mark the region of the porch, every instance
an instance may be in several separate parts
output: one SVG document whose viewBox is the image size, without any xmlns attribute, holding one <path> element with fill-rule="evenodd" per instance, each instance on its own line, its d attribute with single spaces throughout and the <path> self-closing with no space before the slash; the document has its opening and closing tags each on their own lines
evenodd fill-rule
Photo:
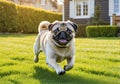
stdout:
<svg viewBox="0 0 120 84">
<path fill-rule="evenodd" d="M 112 17 L 112 25 L 116 25 L 120 27 L 120 16 L 116 16 L 116 14 L 113 14 Z"/>
</svg>

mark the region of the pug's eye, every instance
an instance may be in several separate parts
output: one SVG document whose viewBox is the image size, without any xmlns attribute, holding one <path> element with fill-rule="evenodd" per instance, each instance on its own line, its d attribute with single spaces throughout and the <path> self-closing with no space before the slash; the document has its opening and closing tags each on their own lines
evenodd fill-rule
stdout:
<svg viewBox="0 0 120 84">
<path fill-rule="evenodd" d="M 68 28 L 67 27 L 67 32 L 70 34 L 73 32 Z"/>
<path fill-rule="evenodd" d="M 58 28 L 53 31 L 56 35 L 59 31 L 59 28 Z"/>
</svg>

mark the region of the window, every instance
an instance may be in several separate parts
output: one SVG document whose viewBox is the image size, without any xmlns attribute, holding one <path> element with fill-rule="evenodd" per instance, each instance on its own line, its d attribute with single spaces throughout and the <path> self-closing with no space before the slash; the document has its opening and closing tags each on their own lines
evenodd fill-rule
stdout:
<svg viewBox="0 0 120 84">
<path fill-rule="evenodd" d="M 89 15 L 89 11 L 88 7 L 89 9 L 89 4 L 88 0 L 76 0 L 75 4 L 76 8 L 76 15 L 75 13 L 76 17 L 81 17 L 85 18 L 86 16 L 86 19 Z"/>
<path fill-rule="evenodd" d="M 76 16 L 81 16 L 81 4 L 77 3 L 76 6 Z"/>
<path fill-rule="evenodd" d="M 120 3 L 119 0 L 114 0 L 114 11 L 115 13 L 119 13 L 120 12 L 119 5 L 120 7 Z"/>
</svg>

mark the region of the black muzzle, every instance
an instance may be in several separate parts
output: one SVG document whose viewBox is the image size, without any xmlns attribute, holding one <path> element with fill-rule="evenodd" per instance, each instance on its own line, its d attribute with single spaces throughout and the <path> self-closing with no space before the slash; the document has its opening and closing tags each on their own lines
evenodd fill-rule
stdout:
<svg viewBox="0 0 120 84">
<path fill-rule="evenodd" d="M 60 32 L 56 35 L 53 36 L 53 38 L 57 43 L 61 45 L 65 45 L 70 42 L 70 41 L 72 38 L 72 36 L 68 35 L 70 34 L 65 31 L 62 31 Z"/>
</svg>

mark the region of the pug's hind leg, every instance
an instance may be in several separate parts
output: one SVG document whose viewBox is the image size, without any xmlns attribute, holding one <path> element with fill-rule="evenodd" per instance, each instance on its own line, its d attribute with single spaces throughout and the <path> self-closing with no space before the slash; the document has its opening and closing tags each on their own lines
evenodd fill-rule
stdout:
<svg viewBox="0 0 120 84">
<path fill-rule="evenodd" d="M 39 60 L 38 55 L 39 57 L 39 53 L 43 50 L 40 48 L 40 35 L 38 33 L 38 37 L 37 35 L 34 45 L 34 54 L 35 54 L 34 58 L 34 62 L 37 63 Z"/>
</svg>

